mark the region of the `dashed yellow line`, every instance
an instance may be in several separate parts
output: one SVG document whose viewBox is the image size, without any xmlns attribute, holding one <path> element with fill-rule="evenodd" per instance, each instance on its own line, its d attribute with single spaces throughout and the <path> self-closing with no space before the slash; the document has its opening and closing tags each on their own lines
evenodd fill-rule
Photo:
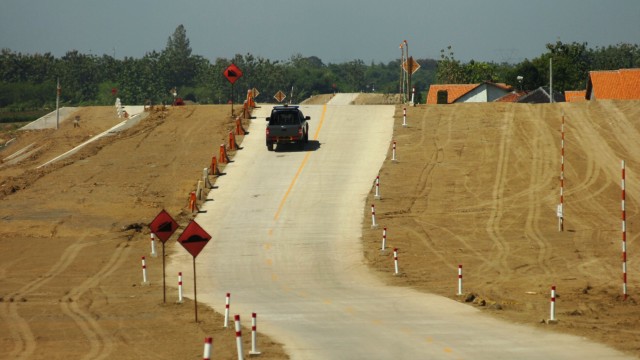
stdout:
<svg viewBox="0 0 640 360">
<path fill-rule="evenodd" d="M 307 152 L 302 162 L 295 175 L 286 192 L 282 199 L 276 212 L 274 217 L 274 221 L 278 219 L 285 203 L 297 180 L 308 160 L 312 152 Z M 320 120 L 315 134 L 313 140 L 317 140 L 320 131 L 324 122 L 327 106 L 324 104 Z"/>
</svg>

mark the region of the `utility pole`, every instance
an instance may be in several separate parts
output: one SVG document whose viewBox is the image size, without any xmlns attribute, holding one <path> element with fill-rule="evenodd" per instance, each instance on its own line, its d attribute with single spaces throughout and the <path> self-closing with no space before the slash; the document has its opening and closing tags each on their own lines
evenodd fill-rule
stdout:
<svg viewBox="0 0 640 360">
<path fill-rule="evenodd" d="M 404 54 L 403 43 L 401 43 L 399 47 L 401 51 L 400 70 L 400 78 L 399 91 L 402 95 L 403 99 L 404 97 L 404 72 L 403 68 L 404 60 Z"/>
<path fill-rule="evenodd" d="M 406 55 L 405 57 L 407 65 L 407 82 L 406 91 L 405 102 L 409 97 L 409 93 L 411 90 L 411 72 L 412 62 L 410 62 L 408 46 L 408 41 L 404 40 Z"/>
<path fill-rule="evenodd" d="M 550 83 L 550 103 L 553 103 L 553 77 L 552 62 L 552 58 L 549 59 Z"/>
<path fill-rule="evenodd" d="M 59 80 L 59 78 L 57 79 L 56 102 L 56 129 L 59 129 L 59 120 L 60 116 L 59 111 L 59 101 L 61 93 L 61 88 Z"/>
</svg>

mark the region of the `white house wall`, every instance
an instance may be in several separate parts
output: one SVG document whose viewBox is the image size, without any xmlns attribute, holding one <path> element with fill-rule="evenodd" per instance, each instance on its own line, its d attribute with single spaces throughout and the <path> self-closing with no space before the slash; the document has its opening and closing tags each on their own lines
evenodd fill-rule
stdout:
<svg viewBox="0 0 640 360">
<path fill-rule="evenodd" d="M 491 102 L 509 93 L 508 91 L 498 88 L 494 86 L 490 86 L 486 84 L 482 84 L 466 94 L 459 98 L 456 102 L 457 103 L 467 102 L 471 103 L 476 102 Z"/>
<path fill-rule="evenodd" d="M 459 98 L 455 103 L 462 103 L 487 102 L 487 95 L 486 93 L 487 89 L 487 85 L 481 85 Z"/>
</svg>

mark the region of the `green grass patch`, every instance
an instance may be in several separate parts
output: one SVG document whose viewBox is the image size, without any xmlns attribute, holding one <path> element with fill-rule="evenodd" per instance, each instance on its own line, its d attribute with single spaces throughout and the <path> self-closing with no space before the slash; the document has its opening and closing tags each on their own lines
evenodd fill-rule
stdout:
<svg viewBox="0 0 640 360">
<path fill-rule="evenodd" d="M 31 111 L 21 111 L 17 112 L 11 111 L 0 111 L 0 123 L 19 123 L 30 122 L 35 120 L 51 112 L 47 110 L 33 110 Z"/>
</svg>

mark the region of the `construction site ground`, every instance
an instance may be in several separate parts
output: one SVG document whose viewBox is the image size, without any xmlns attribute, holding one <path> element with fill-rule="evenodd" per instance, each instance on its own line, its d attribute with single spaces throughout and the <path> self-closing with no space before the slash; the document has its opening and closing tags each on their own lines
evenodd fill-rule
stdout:
<svg viewBox="0 0 640 360">
<path fill-rule="evenodd" d="M 499 318 L 553 331 L 580 335 L 640 357 L 639 278 L 638 226 L 640 130 L 640 101 L 597 101 L 573 104 L 469 104 L 407 107 L 407 126 L 403 126 L 403 105 L 396 107 L 394 137 L 397 144 L 397 161 L 387 160 L 380 171 L 382 200 L 374 199 L 374 186 L 363 210 L 363 260 L 390 285 L 407 286 L 465 302 Z M 213 336 L 215 358 L 235 358 L 235 331 L 222 328 L 224 306 L 214 309 L 198 306 L 199 323 L 194 322 L 194 303 L 188 299 L 178 305 L 175 285 L 169 286 L 163 303 L 161 256 L 151 257 L 148 225 L 162 208 L 173 215 L 183 229 L 193 216 L 187 208 L 188 196 L 235 124 L 229 106 L 192 105 L 152 111 L 134 127 L 93 142 L 74 155 L 42 168 L 37 167 L 120 122 L 113 107 L 86 107 L 76 110 L 82 120 L 80 128 L 65 120 L 58 129 L 3 132 L 0 153 L 0 280 L 0 358 L 60 359 L 67 358 L 169 359 L 201 357 L 204 336 Z M 620 160 L 626 160 L 626 197 L 629 298 L 622 297 Z M 387 227 L 387 247 L 398 248 L 403 276 L 393 276 L 392 255 L 380 251 L 382 230 L 370 228 L 370 203 L 376 204 L 379 225 Z M 565 116 L 564 231 L 559 231 L 555 208 L 559 204 L 561 120 Z M 281 343 L 259 335 L 260 359 L 287 359 Z M 557 325 L 546 325 L 541 320 L 549 318 L 550 286 L 557 286 Z M 380 104 L 395 101 L 387 95 L 361 95 L 354 104 Z M 464 268 L 464 296 L 456 296 L 458 264 Z M 145 254 L 150 285 L 142 285 L 141 258 Z M 264 136 L 262 123 L 253 123 L 248 136 Z M 331 96 L 310 98 L 309 103 L 325 103 Z M 167 274 L 167 282 L 177 283 L 176 274 Z M 243 336 L 245 349 L 250 348 L 249 336 Z"/>
</svg>

